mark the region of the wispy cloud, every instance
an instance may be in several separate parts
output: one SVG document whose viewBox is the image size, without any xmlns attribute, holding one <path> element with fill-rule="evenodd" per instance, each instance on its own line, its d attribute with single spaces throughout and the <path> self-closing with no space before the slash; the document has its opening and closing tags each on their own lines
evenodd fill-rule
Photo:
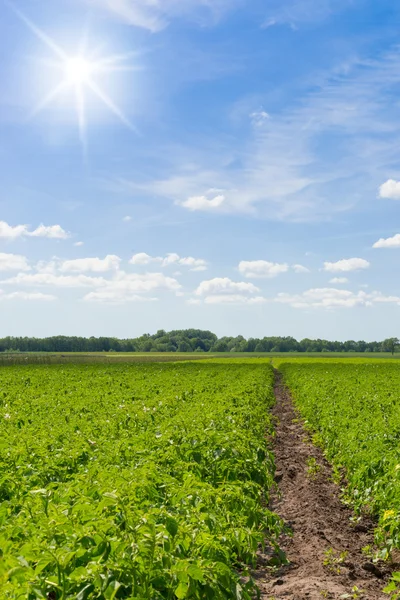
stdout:
<svg viewBox="0 0 400 600">
<path fill-rule="evenodd" d="M 276 25 L 287 25 L 294 29 L 309 23 L 316 23 L 324 20 L 351 5 L 351 0 L 270 0 L 266 4 L 266 18 L 262 27 L 267 28 Z"/>
<path fill-rule="evenodd" d="M 175 18 L 184 17 L 199 20 L 203 23 L 214 23 L 219 20 L 224 13 L 234 8 L 243 1 L 241 0 L 83 0 L 93 6 L 95 6 L 108 12 L 128 24 L 146 29 L 152 32 L 157 32 L 167 27 L 171 20 Z"/>
<path fill-rule="evenodd" d="M 373 59 L 356 59 L 332 69 L 329 73 L 314 73 L 301 92 L 285 108 L 278 111 L 269 110 L 265 101 L 267 117 L 255 120 L 250 116 L 257 113 L 258 109 L 244 111 L 242 118 L 247 119 L 247 135 L 240 145 L 234 147 L 224 138 L 203 142 L 194 149 L 183 145 L 179 151 L 164 148 L 160 171 L 165 173 L 152 181 L 126 180 L 118 182 L 122 191 L 131 194 L 146 193 L 169 198 L 176 204 L 190 211 L 210 211 L 224 213 L 246 213 L 255 217 L 296 221 L 311 221 L 329 219 L 336 213 L 349 210 L 362 200 L 374 201 L 377 181 L 386 175 L 397 156 L 400 127 L 400 106 L 394 101 L 400 66 L 400 50 L 396 48 L 386 54 Z M 308 91 L 312 82 L 313 92 Z"/>
<path fill-rule="evenodd" d="M 40 301 L 51 302 L 57 300 L 57 297 L 51 294 L 46 294 L 39 292 L 24 292 L 18 291 L 9 293 L 5 293 L 0 290 L 0 300 L 8 300 L 12 301 L 16 300 L 31 301 Z"/>
<path fill-rule="evenodd" d="M 303 309 L 327 309 L 329 310 L 343 308 L 368 307 L 372 306 L 377 303 L 389 303 L 400 304 L 400 297 L 394 296 L 386 296 L 379 292 L 368 293 L 363 291 L 355 292 L 347 290 L 332 288 L 314 288 L 306 291 L 300 294 L 295 294 L 281 293 L 275 298 L 275 302 L 283 304 L 288 304 L 294 308 Z"/>
</svg>

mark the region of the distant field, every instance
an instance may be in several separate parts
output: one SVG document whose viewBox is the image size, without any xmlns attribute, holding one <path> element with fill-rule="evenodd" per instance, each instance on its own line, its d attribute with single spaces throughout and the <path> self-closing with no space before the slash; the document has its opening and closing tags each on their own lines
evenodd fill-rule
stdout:
<svg viewBox="0 0 400 600">
<path fill-rule="evenodd" d="M 400 359 L 400 353 L 393 354 L 384 352 L 374 353 L 339 352 L 335 353 L 326 352 L 300 353 L 293 352 L 279 353 L 236 353 L 232 352 L 222 353 L 208 353 L 204 352 L 184 353 L 157 353 L 153 352 L 139 353 L 94 352 L 90 353 L 78 352 L 24 353 L 0 353 L 0 365 L 25 364 L 52 364 L 75 363 L 114 363 L 119 362 L 123 363 L 138 362 L 169 362 L 216 359 L 255 359 L 259 358 L 271 360 L 290 358 L 301 359 L 309 358 L 320 359 L 348 359 L 352 358 L 369 359 Z"/>
</svg>

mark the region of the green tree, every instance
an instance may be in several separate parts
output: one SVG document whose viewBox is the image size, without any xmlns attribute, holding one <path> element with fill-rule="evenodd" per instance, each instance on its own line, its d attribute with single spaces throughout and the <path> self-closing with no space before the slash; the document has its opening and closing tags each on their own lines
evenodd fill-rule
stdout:
<svg viewBox="0 0 400 600">
<path fill-rule="evenodd" d="M 389 338 L 385 339 L 382 343 L 382 351 L 385 352 L 389 352 L 393 355 L 395 352 L 400 342 L 398 338 L 392 337 L 394 338 Z"/>
</svg>

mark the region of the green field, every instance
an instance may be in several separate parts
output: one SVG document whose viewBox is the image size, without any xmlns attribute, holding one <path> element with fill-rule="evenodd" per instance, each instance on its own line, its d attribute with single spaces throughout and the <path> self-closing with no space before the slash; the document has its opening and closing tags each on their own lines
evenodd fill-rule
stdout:
<svg viewBox="0 0 400 600">
<path fill-rule="evenodd" d="M 132 353 L 80 352 L 61 353 L 49 352 L 34 352 L 24 353 L 0 352 L 0 366 L 6 365 L 31 364 L 89 364 L 104 363 L 108 364 L 121 363 L 171 362 L 217 359 L 242 360 L 260 359 L 273 360 L 292 358 L 296 360 L 316 358 L 333 360 L 358 358 L 365 360 L 377 359 L 379 360 L 386 359 L 396 360 L 400 359 L 400 353 L 393 354 L 384 352 L 369 353 L 343 352 L 301 353 L 295 352 L 276 353 L 272 352 L 264 353 L 249 353 L 224 352 L 215 353 L 205 352 L 183 353 L 175 352 L 171 353 L 163 352 Z"/>
<path fill-rule="evenodd" d="M 258 549 L 265 543 L 276 560 L 283 558 L 277 543 L 284 523 L 267 509 L 269 494 L 274 484 L 274 459 L 267 440 L 274 434 L 270 410 L 274 403 L 273 366 L 280 371 L 305 424 L 333 466 L 335 475 L 344 487 L 343 500 L 354 508 L 356 517 L 367 512 L 376 519 L 376 545 L 383 559 L 400 546 L 400 369 L 396 359 L 382 360 L 382 356 L 336 358 L 275 355 L 237 357 L 201 354 L 202 360 L 167 362 L 177 355 L 161 355 L 162 362 L 119 362 L 95 363 L 91 354 L 83 357 L 90 362 L 80 365 L 76 355 L 70 355 L 71 364 L 28 364 L 3 365 L 0 369 L 0 597 L 7 599 L 80 600 L 206 598 L 251 600 L 256 589 L 247 569 L 255 565 Z"/>
<path fill-rule="evenodd" d="M 48 599 L 177 598 L 251 598 L 252 583 L 241 585 L 239 574 L 255 561 L 258 546 L 266 541 L 274 548 L 282 522 L 266 508 L 269 490 L 273 482 L 274 464 L 266 442 L 266 432 L 271 430 L 269 409 L 273 402 L 272 368 L 266 363 L 233 365 L 196 362 L 183 364 L 93 365 L 34 365 L 1 367 L 0 380 L 0 598 Z"/>
</svg>

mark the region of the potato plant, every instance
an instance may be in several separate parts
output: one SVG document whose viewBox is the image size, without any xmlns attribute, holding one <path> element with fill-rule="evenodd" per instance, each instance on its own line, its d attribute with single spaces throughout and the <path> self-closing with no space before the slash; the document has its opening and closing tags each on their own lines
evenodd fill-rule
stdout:
<svg viewBox="0 0 400 600">
<path fill-rule="evenodd" d="M 52 600 L 115 599 L 252 598 L 255 590 L 251 579 L 244 578 L 246 566 L 254 565 L 257 548 L 266 541 L 274 548 L 283 525 L 278 517 L 267 509 L 269 488 L 273 485 L 274 463 L 266 442 L 266 433 L 271 430 L 268 408 L 273 404 L 272 371 L 268 364 L 125 364 L 4 366 L 0 370 L 0 596 L 5 599 Z"/>
<path fill-rule="evenodd" d="M 394 548 L 400 549 L 400 371 L 396 362 L 334 362 L 328 361 L 304 361 L 282 362 L 279 367 L 307 426 L 316 432 L 315 440 L 324 448 L 327 458 L 336 467 L 336 472 L 344 474 L 347 485 L 345 497 L 354 507 L 357 513 L 367 511 L 377 517 L 376 540 L 381 549 L 380 556 L 386 559 Z"/>
</svg>

